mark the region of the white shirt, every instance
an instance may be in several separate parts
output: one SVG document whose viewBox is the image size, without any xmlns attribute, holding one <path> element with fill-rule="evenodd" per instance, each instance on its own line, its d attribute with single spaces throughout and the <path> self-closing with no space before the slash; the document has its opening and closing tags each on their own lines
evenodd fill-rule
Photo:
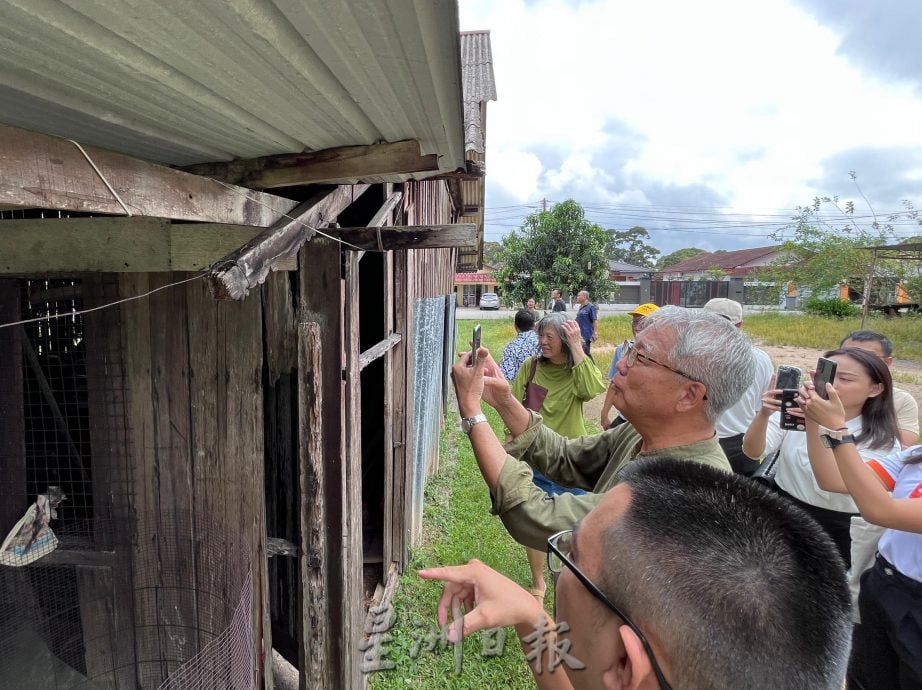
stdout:
<svg viewBox="0 0 922 690">
<path fill-rule="evenodd" d="M 892 491 L 893 499 L 922 499 L 922 463 L 904 465 L 904 459 L 915 453 L 922 453 L 922 446 L 916 445 L 900 453 L 893 454 L 869 464 Z M 922 533 L 887 529 L 881 538 L 878 546 L 880 554 L 904 575 L 922 583 Z M 890 481 L 885 481 L 888 476 Z"/>
<path fill-rule="evenodd" d="M 918 404 L 910 393 L 902 389 L 893 387 L 893 398 L 899 429 L 919 434 L 919 411 Z"/>
<path fill-rule="evenodd" d="M 724 438 L 744 434 L 762 406 L 761 398 L 768 388 L 773 372 L 773 366 L 769 355 L 761 349 L 751 348 L 755 364 L 754 377 L 751 384 L 736 403 L 721 414 L 715 426 L 718 438 Z"/>
<path fill-rule="evenodd" d="M 782 430 L 779 425 L 780 412 L 776 412 L 769 418 L 766 436 L 766 453 L 770 454 L 780 447 L 780 452 L 775 479 L 777 485 L 790 495 L 808 504 L 830 510 L 851 513 L 859 512 L 850 495 L 821 490 L 817 483 L 809 459 L 807 448 L 807 432 Z M 892 445 L 885 448 L 870 448 L 863 443 L 856 446 L 861 457 L 866 461 L 887 456 L 900 450 L 898 439 L 893 439 Z M 850 434 L 857 436 L 862 431 L 862 417 L 859 416 L 846 422 Z"/>
</svg>

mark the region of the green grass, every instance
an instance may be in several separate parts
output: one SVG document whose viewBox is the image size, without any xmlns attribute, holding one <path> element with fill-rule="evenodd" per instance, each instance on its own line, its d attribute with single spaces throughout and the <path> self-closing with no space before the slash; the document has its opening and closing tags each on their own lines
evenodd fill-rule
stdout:
<svg viewBox="0 0 922 690">
<path fill-rule="evenodd" d="M 846 334 L 860 328 L 860 319 L 848 319 L 840 320 L 780 312 L 746 315 L 745 324 L 746 333 L 756 341 L 768 345 L 784 345 L 825 349 L 833 349 Z M 922 316 L 916 315 L 890 318 L 870 313 L 864 328 L 882 333 L 893 341 L 897 358 L 922 363 Z M 605 315 L 599 321 L 599 339 L 594 347 L 594 356 L 601 371 L 607 372 L 614 346 L 630 336 L 630 317 L 624 315 Z M 482 322 L 482 342 L 498 362 L 504 347 L 515 335 L 511 316 L 509 320 L 486 320 Z M 459 347 L 464 350 L 469 348 L 470 331 L 477 320 L 458 321 Z"/>
<path fill-rule="evenodd" d="M 746 332 L 755 340 L 768 345 L 786 345 L 826 349 L 834 348 L 845 335 L 860 328 L 860 318 L 839 320 L 812 316 L 787 314 L 780 312 L 768 312 L 762 314 L 747 316 L 745 320 Z M 871 313 L 865 324 L 865 328 L 884 334 L 893 341 L 897 359 L 901 359 L 922 362 L 922 319 L 918 316 L 909 316 L 889 318 Z"/>
<path fill-rule="evenodd" d="M 451 647 L 430 652 L 423 648 L 415 659 L 411 658 L 411 650 L 427 627 L 437 623 L 436 613 L 441 584 L 420 580 L 415 571 L 425 567 L 462 564 L 476 557 L 524 586 L 530 586 L 530 574 L 524 548 L 513 541 L 498 518 L 490 515 L 490 498 L 467 439 L 457 428 L 455 413 L 449 413 L 440 446 L 440 472 L 427 481 L 421 545 L 412 552 L 409 567 L 401 578 L 394 602 L 398 617 L 388 657 L 396 663 L 396 669 L 371 675 L 371 687 L 378 689 L 409 688 L 499 688 L 522 689 L 535 687 L 513 628 L 507 630 L 504 652 L 500 657 L 485 657 L 482 652 L 483 639 L 479 633 L 465 640 L 463 647 L 463 668 L 460 676 L 455 676 L 454 651 Z M 494 430 L 501 431 L 501 425 L 498 415 L 488 408 L 487 413 Z M 547 603 L 553 602 L 553 585 L 548 577 Z"/>
</svg>

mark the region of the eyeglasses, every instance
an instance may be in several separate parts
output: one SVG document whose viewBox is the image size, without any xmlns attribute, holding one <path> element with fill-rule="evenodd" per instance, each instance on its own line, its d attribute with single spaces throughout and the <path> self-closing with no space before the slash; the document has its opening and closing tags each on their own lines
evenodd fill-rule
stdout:
<svg viewBox="0 0 922 690">
<path fill-rule="evenodd" d="M 703 381 L 675 368 L 646 355 L 641 354 L 638 350 L 634 342 L 630 340 L 625 340 L 622 345 L 621 349 L 623 358 L 627 367 L 630 368 L 639 360 L 643 362 L 658 365 L 690 380 L 705 385 Z"/>
<path fill-rule="evenodd" d="M 547 564 L 549 569 L 552 573 L 559 574 L 564 566 L 568 568 L 587 589 L 594 596 L 625 622 L 637 636 L 649 658 L 661 690 L 671 690 L 671 686 L 666 679 L 656 659 L 652 648 L 644 634 L 626 613 L 612 602 L 604 593 L 585 576 L 569 558 L 573 541 L 573 529 L 559 532 L 548 538 Z"/>
</svg>

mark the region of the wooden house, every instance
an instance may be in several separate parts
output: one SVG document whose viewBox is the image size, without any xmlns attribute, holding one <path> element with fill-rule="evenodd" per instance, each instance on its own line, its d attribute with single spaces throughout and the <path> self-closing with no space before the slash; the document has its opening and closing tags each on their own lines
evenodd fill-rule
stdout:
<svg viewBox="0 0 922 690">
<path fill-rule="evenodd" d="M 11 687 L 272 687 L 273 657 L 300 669 L 300 687 L 360 687 L 363 619 L 376 591 L 390 591 L 420 527 L 424 480 L 435 464 L 454 336 L 453 276 L 458 247 L 477 246 L 476 228 L 459 222 L 465 212 L 462 183 L 483 170 L 466 159 L 457 5 L 453 0 L 321 3 L 262 0 L 68 3 L 3 2 L 0 13 L 4 68 L 0 82 L 0 534 L 8 531 L 47 487 L 58 486 L 67 495 L 53 523 L 58 547 L 25 567 L 0 566 L 0 674 Z"/>
</svg>

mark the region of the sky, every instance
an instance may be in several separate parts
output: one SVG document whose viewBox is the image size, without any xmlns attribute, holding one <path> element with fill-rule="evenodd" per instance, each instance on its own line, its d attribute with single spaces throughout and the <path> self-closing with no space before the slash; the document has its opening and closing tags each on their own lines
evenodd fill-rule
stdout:
<svg viewBox="0 0 922 690">
<path fill-rule="evenodd" d="M 817 195 L 854 200 L 859 223 L 903 210 L 904 198 L 922 208 L 922 40 L 922 3 L 917 0 L 641 0 L 459 0 L 461 30 L 490 30 L 498 100 L 487 105 L 485 240 L 498 241 L 542 205 L 573 198 L 585 207 L 589 218 L 606 228 L 645 227 L 663 255 L 684 247 L 730 250 L 776 244 L 770 233 L 788 226 L 797 206 L 809 205 Z M 905 215 L 893 223 L 898 236 L 922 234 Z M 824 212 L 830 223 L 841 224 L 839 213 L 831 206 Z"/>
</svg>

